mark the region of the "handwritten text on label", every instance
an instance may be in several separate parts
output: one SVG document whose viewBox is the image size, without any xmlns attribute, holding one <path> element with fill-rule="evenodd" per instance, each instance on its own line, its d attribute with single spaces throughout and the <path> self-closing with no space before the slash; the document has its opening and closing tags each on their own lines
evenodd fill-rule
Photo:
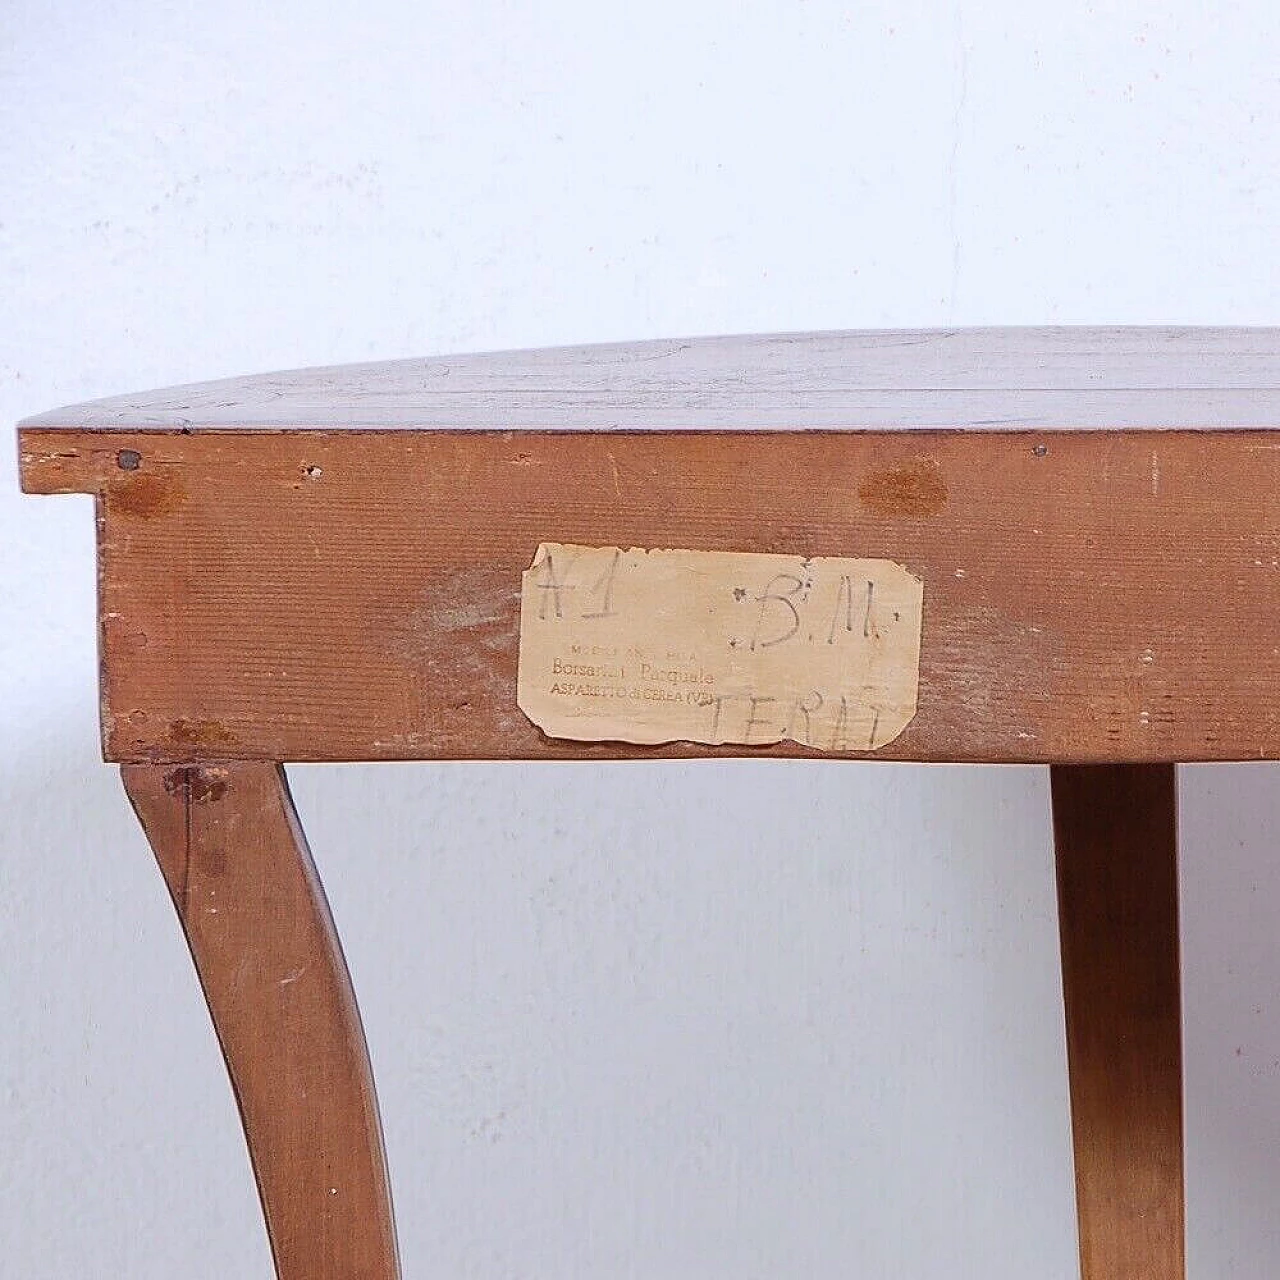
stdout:
<svg viewBox="0 0 1280 1280">
<path fill-rule="evenodd" d="M 766 745 L 788 739 L 827 753 L 874 751 L 901 734 L 916 710 L 922 615 L 923 583 L 902 566 L 887 560 L 606 547 L 543 543 L 522 578 L 518 700 L 521 710 L 550 736 L 589 741 L 617 740 L 650 745 L 683 740 L 711 744 Z"/>
</svg>

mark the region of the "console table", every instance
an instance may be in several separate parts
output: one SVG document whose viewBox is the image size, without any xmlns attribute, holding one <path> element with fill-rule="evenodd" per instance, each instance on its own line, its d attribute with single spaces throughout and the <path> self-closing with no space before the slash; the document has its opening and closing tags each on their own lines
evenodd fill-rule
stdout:
<svg viewBox="0 0 1280 1280">
<path fill-rule="evenodd" d="M 30 493 L 92 492 L 97 504 L 102 743 L 150 840 L 181 920 L 233 1082 L 280 1280 L 392 1280 L 400 1271 L 376 1100 L 352 984 L 282 771 L 285 762 L 330 761 L 767 756 L 1047 764 L 1051 771 L 1082 1274 L 1090 1280 L 1174 1280 L 1184 1275 L 1182 1097 L 1174 762 L 1280 758 L 1280 330 L 1043 328 L 860 332 L 701 339 L 399 361 L 254 376 L 103 400 L 50 412 L 20 424 L 21 484 Z"/>
</svg>

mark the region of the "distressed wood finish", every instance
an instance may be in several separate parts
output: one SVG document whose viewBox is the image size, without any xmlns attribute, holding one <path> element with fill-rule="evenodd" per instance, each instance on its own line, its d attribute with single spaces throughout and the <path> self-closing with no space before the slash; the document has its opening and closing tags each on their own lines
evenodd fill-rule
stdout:
<svg viewBox="0 0 1280 1280">
<path fill-rule="evenodd" d="M 519 581 L 540 541 L 881 558 L 900 562 L 925 581 L 919 712 L 879 758 L 1019 762 L 1251 759 L 1280 757 L 1280 650 L 1274 641 L 1280 587 L 1280 432 L 1074 433 L 449 433 L 445 432 L 79 433 L 30 428 L 23 434 L 24 478 L 31 489 L 99 493 L 104 745 L 109 760 L 503 758 L 805 753 L 799 748 L 641 747 L 568 743 L 544 738 L 515 708 Z"/>
<path fill-rule="evenodd" d="M 392 1210 L 373 1081 L 354 995 L 333 923 L 280 767 L 261 763 L 225 763 L 202 768 L 124 767 L 124 786 L 154 849 L 184 929 L 230 1074 L 243 1121 L 279 1280 L 399 1280 Z"/>
<path fill-rule="evenodd" d="M 29 421 L 32 426 L 83 429 L 295 427 L 460 428 L 747 428 L 1080 427 L 1120 428 L 1257 426 L 1280 423 L 1280 330 L 1254 328 L 1063 327 L 861 331 L 709 337 L 435 357 L 288 371 L 175 387 L 57 409 Z"/>
<path fill-rule="evenodd" d="M 1175 792 L 1173 765 L 1055 766 L 1052 787 L 1082 1274 L 1084 1280 L 1183 1280 L 1185 1274 L 1181 1030 Z"/>
</svg>

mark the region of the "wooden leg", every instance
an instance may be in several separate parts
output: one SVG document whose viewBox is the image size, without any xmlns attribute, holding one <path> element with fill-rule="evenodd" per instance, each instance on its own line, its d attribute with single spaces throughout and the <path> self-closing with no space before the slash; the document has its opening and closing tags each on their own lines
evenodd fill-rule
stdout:
<svg viewBox="0 0 1280 1280">
<path fill-rule="evenodd" d="M 1053 766 L 1052 789 L 1082 1277 L 1086 1280 L 1183 1280 L 1185 1273 L 1180 987 L 1177 882 L 1175 771 L 1172 765 Z"/>
<path fill-rule="evenodd" d="M 279 1280 L 395 1280 L 399 1273 L 392 1209 L 375 1093 L 360 1019 L 339 941 L 280 765 L 254 762 L 195 767 L 128 765 L 121 769 L 126 790 L 150 841 L 180 916 L 233 1084 L 246 1134 Z"/>
</svg>

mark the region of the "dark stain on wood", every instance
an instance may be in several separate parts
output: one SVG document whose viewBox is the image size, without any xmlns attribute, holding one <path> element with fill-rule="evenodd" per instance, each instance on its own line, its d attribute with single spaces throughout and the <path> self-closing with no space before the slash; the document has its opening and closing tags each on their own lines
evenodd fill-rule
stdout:
<svg viewBox="0 0 1280 1280">
<path fill-rule="evenodd" d="M 193 803 L 217 802 L 225 796 L 228 789 L 228 773 L 226 769 L 214 768 L 181 767 L 167 772 L 163 780 L 165 790 L 172 796 L 185 791 Z"/>
<path fill-rule="evenodd" d="M 185 492 L 177 479 L 143 471 L 133 475 L 123 483 L 112 486 L 108 492 L 109 507 L 113 512 L 145 520 L 171 515 L 179 509 L 185 499 Z"/>
<path fill-rule="evenodd" d="M 219 879 L 227 873 L 228 861 L 226 846 L 220 843 L 211 843 L 204 849 L 200 867 L 202 875 L 209 879 Z M 220 800 L 227 790 L 227 783 L 223 780 L 216 784 L 221 788 L 217 794 L 204 797 L 209 800 Z M 196 802 L 197 798 L 193 791 L 192 799 Z"/>
<path fill-rule="evenodd" d="M 936 515 L 945 507 L 949 496 L 939 465 L 933 458 L 915 458 L 902 465 L 874 472 L 863 481 L 858 490 L 861 503 L 876 514 L 889 517 L 926 517 Z"/>
</svg>

